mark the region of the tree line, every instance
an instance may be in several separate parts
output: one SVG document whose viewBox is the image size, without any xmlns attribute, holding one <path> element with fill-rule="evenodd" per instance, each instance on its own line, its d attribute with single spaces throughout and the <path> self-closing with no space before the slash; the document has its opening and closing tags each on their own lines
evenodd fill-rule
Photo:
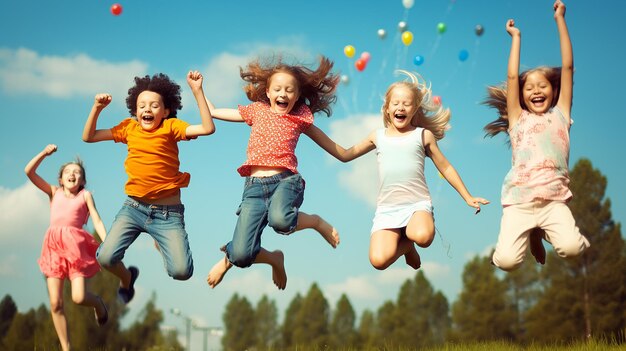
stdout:
<svg viewBox="0 0 626 351">
<path fill-rule="evenodd" d="M 415 350 L 450 343 L 467 343 L 497 340 L 523 345 L 534 344 L 566 344 L 571 342 L 603 338 L 623 345 L 626 341 L 626 245 L 621 233 L 621 225 L 612 219 L 610 198 L 605 197 L 607 180 L 587 159 L 581 159 L 570 172 L 571 188 L 575 196 L 569 204 L 580 230 L 590 241 L 591 247 L 580 257 L 566 260 L 549 251 L 545 266 L 539 266 L 529 257 L 521 268 L 511 273 L 500 272 L 491 264 L 490 257 L 477 256 L 466 263 L 462 277 L 462 289 L 457 300 L 450 304 L 441 291 L 435 290 L 421 269 L 401 286 L 395 301 L 386 301 L 376 309 L 366 309 L 358 319 L 348 297 L 344 293 L 332 308 L 315 282 L 304 295 L 298 294 L 291 300 L 280 323 L 276 303 L 265 295 L 254 305 L 244 297 L 235 293 L 224 308 L 223 319 L 224 334 L 221 341 L 224 350 L 291 350 L 304 348 L 338 350 Z M 182 350 L 174 331 L 162 331 L 163 312 L 158 309 L 154 293 L 136 321 L 125 330 L 120 329 L 119 319 L 126 313 L 125 305 L 113 304 L 109 307 L 109 321 L 103 328 L 91 323 L 70 323 L 74 349 L 141 350 Z M 24 313 L 19 313 L 11 297 L 6 295 L 0 303 L 0 349 L 15 350 L 48 349 L 57 342 L 49 311 L 44 305 Z M 65 309 L 69 320 L 93 320 L 93 311 L 68 304 Z M 107 293 L 115 277 L 107 274 L 100 274 L 92 280 L 94 291 Z M 106 296 L 108 301 L 115 301 L 114 296 Z"/>
</svg>

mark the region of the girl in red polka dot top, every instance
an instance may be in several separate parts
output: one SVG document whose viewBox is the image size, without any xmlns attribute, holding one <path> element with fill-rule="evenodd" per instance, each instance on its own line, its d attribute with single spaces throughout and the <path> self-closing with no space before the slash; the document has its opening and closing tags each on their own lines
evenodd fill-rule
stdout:
<svg viewBox="0 0 626 351">
<path fill-rule="evenodd" d="M 232 240 L 221 248 L 226 256 L 215 264 L 208 275 L 207 282 L 212 288 L 218 285 L 226 273 L 233 265 L 244 268 L 256 263 L 263 263 L 271 265 L 274 284 L 281 290 L 285 288 L 287 280 L 283 254 L 280 250 L 269 251 L 261 247 L 261 235 L 267 224 L 278 233 L 287 235 L 306 228 L 315 229 L 334 249 L 339 243 L 339 235 L 336 229 L 319 216 L 298 211 L 303 199 L 305 183 L 298 171 L 295 150 L 300 134 L 308 134 L 316 112 L 323 112 L 330 116 L 332 103 L 336 101 L 335 91 L 340 76 L 331 73 L 333 63 L 323 56 L 316 71 L 300 65 L 288 65 L 279 60 L 275 63 L 263 64 L 259 61 L 252 62 L 240 71 L 241 78 L 248 83 L 245 88 L 247 96 L 253 103 L 233 109 L 217 109 L 209 102 L 212 116 L 221 120 L 235 122 L 244 122 L 251 127 L 247 150 L 247 159 L 237 172 L 245 179 L 242 201 L 237 211 L 238 219 Z"/>
</svg>

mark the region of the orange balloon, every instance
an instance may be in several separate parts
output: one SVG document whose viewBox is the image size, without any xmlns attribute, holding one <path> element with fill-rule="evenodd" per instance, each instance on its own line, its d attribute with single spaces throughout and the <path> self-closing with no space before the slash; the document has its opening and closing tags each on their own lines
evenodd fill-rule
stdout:
<svg viewBox="0 0 626 351">
<path fill-rule="evenodd" d="M 436 95 L 432 97 L 433 102 L 437 105 L 441 105 L 441 97 L 437 95 Z"/>
<path fill-rule="evenodd" d="M 360 58 L 355 61 L 355 68 L 359 71 L 363 71 L 365 69 L 366 65 L 366 61 L 361 58 Z"/>
</svg>

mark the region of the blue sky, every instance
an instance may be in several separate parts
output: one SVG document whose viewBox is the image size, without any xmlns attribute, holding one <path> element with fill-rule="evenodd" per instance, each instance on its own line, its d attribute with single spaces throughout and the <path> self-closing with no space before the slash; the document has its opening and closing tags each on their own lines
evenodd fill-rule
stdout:
<svg viewBox="0 0 626 351">
<path fill-rule="evenodd" d="M 107 229 L 123 202 L 125 145 L 108 142 L 85 144 L 80 136 L 95 93 L 110 92 L 114 101 L 100 116 L 98 128 L 112 127 L 128 115 L 124 101 L 134 76 L 164 72 L 177 81 L 183 89 L 183 107 L 178 118 L 199 124 L 199 114 L 184 78 L 187 70 L 199 70 L 205 76 L 204 93 L 220 108 L 247 103 L 237 69 L 256 57 L 280 54 L 314 66 L 319 55 L 325 55 L 335 62 L 335 71 L 350 80 L 339 86 L 332 117 L 316 116 L 316 124 L 344 146 L 357 142 L 382 123 L 379 112 L 385 88 L 396 79 L 394 69 L 415 70 L 431 83 L 434 92 L 452 112 L 452 128 L 439 146 L 459 172 L 472 194 L 492 200 L 477 217 L 427 161 L 427 178 L 433 198 L 438 235 L 430 248 L 419 250 L 427 278 L 453 302 L 460 290 L 462 269 L 469 258 L 489 251 L 497 239 L 501 210 L 499 199 L 502 180 L 510 166 L 510 152 L 503 137 L 483 139 L 482 126 L 496 118 L 495 112 L 480 104 L 487 86 L 504 80 L 510 40 L 504 22 L 512 17 L 522 32 L 521 68 L 561 64 L 556 27 L 549 0 L 510 1 L 472 0 L 417 1 L 407 10 L 400 0 L 346 1 L 142 1 L 122 2 L 123 14 L 114 17 L 109 11 L 112 1 L 24 1 L 4 2 L 0 18 L 0 120 L 4 126 L 0 140 L 0 294 L 11 294 L 21 312 L 47 301 L 47 293 L 36 262 L 50 215 L 46 196 L 29 183 L 22 170 L 28 161 L 48 143 L 58 144 L 59 151 L 44 161 L 38 172 L 49 182 L 54 182 L 59 165 L 79 155 L 86 163 L 88 184 Z M 190 188 L 183 190 L 187 227 L 196 268 L 191 280 L 177 283 L 168 277 L 148 235 L 142 235 L 126 253 L 125 263 L 141 267 L 136 299 L 129 305 L 132 318 L 154 291 L 159 305 L 166 313 L 166 325 L 184 329 L 181 320 L 167 312 L 176 307 L 202 325 L 220 325 L 225 304 L 235 291 L 255 304 L 263 293 L 276 301 L 281 313 L 297 292 L 304 293 L 316 281 L 333 307 L 342 292 L 347 294 L 358 313 L 395 298 L 401 283 L 416 274 L 400 261 L 382 273 L 372 268 L 368 260 L 369 230 L 374 209 L 377 179 L 374 153 L 345 165 L 331 158 L 304 135 L 298 146 L 299 169 L 308 183 L 302 211 L 320 214 L 339 229 L 342 243 L 335 251 L 315 233 L 307 230 L 285 238 L 267 229 L 263 237 L 264 247 L 285 251 L 288 282 L 286 291 L 279 291 L 272 285 L 270 268 L 233 269 L 214 291 L 207 286 L 206 275 L 220 255 L 219 247 L 231 238 L 243 184 L 235 169 L 244 161 L 249 126 L 218 121 L 216 134 L 180 144 L 181 170 L 192 173 Z M 609 179 L 607 194 L 611 199 L 614 220 L 626 221 L 625 179 L 626 121 L 621 115 L 624 45 L 626 5 L 614 0 L 601 6 L 589 1 L 568 2 L 566 15 L 574 48 L 575 77 L 570 166 L 584 156 Z M 410 46 L 402 44 L 397 24 L 404 20 L 415 37 Z M 356 71 L 354 61 L 366 50 L 372 58 L 363 72 Z M 357 54 L 350 59 L 342 52 L 345 45 L 354 45 Z M 476 24 L 485 27 L 482 37 L 474 33 Z M 412 61 L 417 54 L 425 58 L 419 67 Z M 458 59 L 461 49 L 470 53 L 466 61 Z M 438 34 L 437 23 L 445 23 L 447 31 Z M 377 35 L 379 28 L 387 31 L 384 40 Z"/>
</svg>

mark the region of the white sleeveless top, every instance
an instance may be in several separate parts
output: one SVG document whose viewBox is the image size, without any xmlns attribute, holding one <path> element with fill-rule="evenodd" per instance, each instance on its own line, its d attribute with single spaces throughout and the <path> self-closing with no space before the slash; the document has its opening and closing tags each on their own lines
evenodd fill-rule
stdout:
<svg viewBox="0 0 626 351">
<path fill-rule="evenodd" d="M 425 210 L 432 213 L 431 199 L 424 175 L 425 150 L 422 139 L 424 128 L 416 128 L 413 132 L 400 136 L 387 136 L 385 128 L 376 131 L 376 149 L 379 173 L 379 188 L 376 213 L 372 232 L 381 229 L 405 227 L 413 213 L 417 210 Z"/>
</svg>

